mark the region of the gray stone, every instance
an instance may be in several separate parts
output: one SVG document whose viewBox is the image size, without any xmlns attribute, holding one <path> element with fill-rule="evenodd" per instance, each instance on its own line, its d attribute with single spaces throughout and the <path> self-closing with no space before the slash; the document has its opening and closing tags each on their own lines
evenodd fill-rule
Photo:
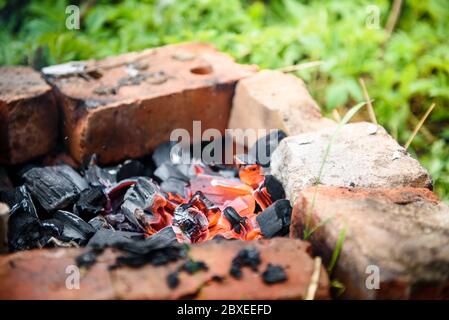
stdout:
<svg viewBox="0 0 449 320">
<path fill-rule="evenodd" d="M 272 155 L 271 164 L 271 172 L 283 185 L 288 199 L 294 204 L 298 193 L 303 189 L 319 182 L 324 185 L 347 187 L 404 187 L 408 186 L 430 188 L 432 183 L 428 172 L 413 158 L 379 125 L 376 130 L 373 124 L 364 122 L 348 124 L 344 126 L 334 140 L 327 157 L 320 178 L 319 175 L 326 149 L 336 129 L 328 128 L 314 132 L 306 133 L 284 139 Z"/>
</svg>

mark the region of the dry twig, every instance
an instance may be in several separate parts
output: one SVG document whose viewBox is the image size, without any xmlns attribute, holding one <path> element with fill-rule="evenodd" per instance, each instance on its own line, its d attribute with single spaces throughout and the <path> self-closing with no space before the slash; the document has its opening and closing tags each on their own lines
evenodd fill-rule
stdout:
<svg viewBox="0 0 449 320">
<path fill-rule="evenodd" d="M 359 78 L 359 82 L 362 88 L 365 100 L 367 104 L 369 116 L 372 123 L 376 124 L 378 123 L 376 117 L 367 89 L 364 81 L 363 78 Z"/>
<path fill-rule="evenodd" d="M 305 300 L 313 300 L 315 296 L 318 286 L 320 276 L 321 264 L 321 257 L 316 257 L 314 260 L 314 270 L 312 274 L 310 284 L 309 284 L 305 298 Z"/>
<path fill-rule="evenodd" d="M 418 124 L 415 128 L 412 134 L 405 145 L 404 148 L 407 149 L 410 145 L 418 132 L 423 125 L 427 118 L 435 107 L 435 103 L 432 103 L 432 104 L 421 119 L 420 120 Z"/>
</svg>

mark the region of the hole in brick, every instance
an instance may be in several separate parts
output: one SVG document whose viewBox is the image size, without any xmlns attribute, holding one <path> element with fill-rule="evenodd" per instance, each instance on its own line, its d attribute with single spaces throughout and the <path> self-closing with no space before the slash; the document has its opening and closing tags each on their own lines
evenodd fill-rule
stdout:
<svg viewBox="0 0 449 320">
<path fill-rule="evenodd" d="M 212 66 L 208 65 L 207 66 L 203 66 L 195 67 L 190 70 L 191 73 L 199 75 L 205 75 L 209 74 L 213 72 L 213 70 Z"/>
</svg>

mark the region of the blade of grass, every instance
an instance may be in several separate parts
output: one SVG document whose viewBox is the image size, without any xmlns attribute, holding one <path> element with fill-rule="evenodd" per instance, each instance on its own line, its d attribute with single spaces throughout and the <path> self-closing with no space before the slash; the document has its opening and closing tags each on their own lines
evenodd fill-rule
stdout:
<svg viewBox="0 0 449 320">
<path fill-rule="evenodd" d="M 327 269 L 329 274 L 332 274 L 333 268 L 334 268 L 340 254 L 346 235 L 346 227 L 344 227 L 344 228 L 340 230 L 338 239 L 336 245 L 332 254 L 332 256 Z"/>
<path fill-rule="evenodd" d="M 324 62 L 320 61 L 309 61 L 311 62 L 307 62 L 299 64 L 288 66 L 283 67 L 276 69 L 282 72 L 286 73 L 304 70 L 306 69 L 315 67 L 319 66 Z"/>
<path fill-rule="evenodd" d="M 378 124 L 374 110 L 368 92 L 363 78 L 359 78 L 359 82 L 362 88 L 363 93 L 367 104 L 369 116 L 372 123 L 377 124 Z"/>
<path fill-rule="evenodd" d="M 315 206 L 316 199 L 318 188 L 322 175 L 323 169 L 332 146 L 339 134 L 345 124 L 349 122 L 349 121 L 367 102 L 361 102 L 353 107 L 348 111 L 340 122 L 332 135 L 330 140 L 325 150 L 322 161 L 320 167 L 316 184 L 316 188 L 314 192 L 311 205 L 308 209 L 306 216 L 306 222 L 303 234 L 304 239 L 307 240 L 311 234 L 309 226 L 310 226 L 310 221 L 314 206 Z"/>
<path fill-rule="evenodd" d="M 410 145 L 418 132 L 434 108 L 435 107 L 435 103 L 432 103 L 432 104 L 428 109 L 424 115 L 420 120 L 418 124 L 415 128 L 412 134 L 405 145 L 404 148 L 407 149 Z"/>
</svg>

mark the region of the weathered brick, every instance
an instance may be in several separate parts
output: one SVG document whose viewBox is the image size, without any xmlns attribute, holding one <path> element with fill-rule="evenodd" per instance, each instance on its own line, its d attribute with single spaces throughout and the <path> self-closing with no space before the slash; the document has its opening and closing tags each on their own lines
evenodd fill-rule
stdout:
<svg viewBox="0 0 449 320">
<path fill-rule="evenodd" d="M 309 238 L 312 243 L 314 253 L 322 256 L 325 262 L 329 263 L 341 233 L 345 231 L 345 238 L 332 276 L 345 284 L 344 297 L 355 299 L 403 299 L 426 298 L 449 298 L 449 206 L 439 201 L 430 190 L 422 188 L 398 188 L 394 189 L 374 188 L 343 188 L 323 186 L 308 188 L 300 193 L 293 210 L 290 232 L 291 237 L 303 237 L 304 231 L 316 229 Z M 374 284 L 372 276 L 376 274 L 375 267 L 379 272 L 379 289 L 369 289 L 366 284 Z"/>
<path fill-rule="evenodd" d="M 0 67 L 0 162 L 8 164 L 16 164 L 25 162 L 35 157 L 43 155 L 54 147 L 58 131 L 58 112 L 54 97 L 51 88 L 45 81 L 39 73 L 28 67 Z"/>
<path fill-rule="evenodd" d="M 108 271 L 108 266 L 114 264 L 116 253 L 109 250 L 99 257 L 99 261 L 90 269 L 81 272 L 80 290 L 66 290 L 66 267 L 74 264 L 74 259 L 85 249 L 66 249 L 25 251 L 6 256 L 0 256 L 0 281 L 2 288 L 0 292 L 0 299 L 171 299 L 187 298 L 204 299 L 303 299 L 311 282 L 311 276 L 314 270 L 314 261 L 308 252 L 310 248 L 308 243 L 295 239 L 277 238 L 275 239 L 250 242 L 232 241 L 210 242 L 199 245 L 193 245 L 189 251 L 189 257 L 196 261 L 203 261 L 208 265 L 208 271 L 200 271 L 191 275 L 181 271 L 179 276 L 180 282 L 177 288 L 169 289 L 167 282 L 167 276 L 176 269 L 183 261 L 174 262 L 164 266 L 155 266 L 147 265 L 138 269 L 125 267 Z M 260 250 L 261 262 L 257 273 L 246 267 L 242 270 L 243 276 L 239 281 L 230 276 L 229 272 L 232 260 L 244 247 L 254 247 Z M 261 275 L 269 263 L 283 266 L 288 279 L 284 282 L 268 285 L 263 282 Z M 315 299 L 329 299 L 329 282 L 325 269 L 321 267 Z M 216 276 L 222 277 L 222 282 L 216 282 Z"/>
<path fill-rule="evenodd" d="M 229 56 L 219 52 L 209 45 L 189 43 L 187 44 L 173 45 L 120 55 L 99 61 L 84 61 L 77 64 L 79 73 L 48 77 L 56 88 L 62 104 L 68 145 L 71 155 L 79 162 L 91 154 L 96 153 L 101 163 L 109 163 L 132 157 L 139 157 L 150 152 L 160 143 L 169 139 L 171 131 L 178 128 L 187 129 L 192 135 L 192 124 L 194 120 L 201 121 L 202 131 L 209 128 L 217 129 L 223 133 L 227 124 L 236 81 L 253 73 L 256 68 L 237 64 Z"/>
<path fill-rule="evenodd" d="M 287 197 L 294 204 L 297 196 L 300 191 L 319 182 L 324 185 L 347 187 L 398 187 L 405 186 L 431 188 L 431 179 L 428 173 L 417 160 L 413 158 L 382 127 L 370 123 L 360 122 L 345 125 L 334 139 L 323 167 L 322 163 L 328 146 L 334 135 L 336 128 L 328 128 L 287 138 L 282 141 L 274 152 L 271 159 L 271 173 L 283 184 Z M 321 178 L 319 176 L 322 167 Z"/>
<path fill-rule="evenodd" d="M 281 129 L 289 135 L 294 135 L 305 132 L 321 129 L 324 127 L 335 125 L 335 121 L 321 117 L 320 108 L 310 95 L 303 81 L 299 78 L 293 75 L 283 73 L 279 71 L 265 70 L 238 82 L 233 102 L 233 106 L 229 123 L 229 128 L 240 129 Z M 248 146 L 255 142 L 254 138 L 248 140 Z"/>
</svg>

